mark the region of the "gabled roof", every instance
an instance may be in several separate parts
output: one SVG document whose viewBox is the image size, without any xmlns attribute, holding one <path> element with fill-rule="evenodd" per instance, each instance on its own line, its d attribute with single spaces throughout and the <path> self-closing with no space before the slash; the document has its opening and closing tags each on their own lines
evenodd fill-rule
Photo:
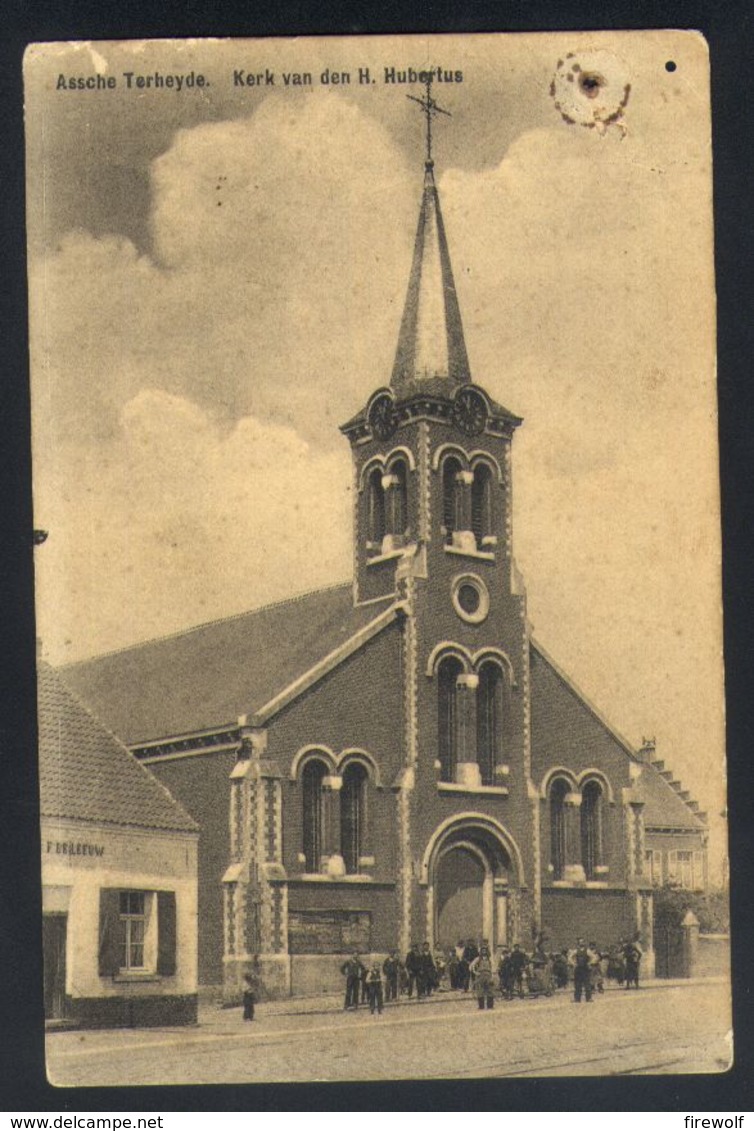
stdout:
<svg viewBox="0 0 754 1131">
<path fill-rule="evenodd" d="M 236 724 L 240 715 L 253 715 L 383 613 L 390 602 L 353 607 L 352 585 L 348 583 L 306 594 L 250 612 L 201 625 L 192 629 L 62 668 L 67 683 L 131 746 L 157 739 L 188 735 Z"/>
<path fill-rule="evenodd" d="M 684 799 L 670 782 L 672 775 L 669 771 L 662 772 L 664 762 L 652 764 L 643 760 L 642 756 L 626 738 L 620 734 L 539 643 L 530 637 L 530 649 L 570 692 L 574 707 L 587 712 L 624 752 L 629 759 L 640 766 L 639 776 L 634 780 L 634 789 L 638 799 L 644 803 L 644 822 L 646 828 L 672 828 L 702 831 L 706 828 L 705 822 L 695 811 L 698 807 L 695 802 Z M 537 717 L 543 714 L 549 717 L 552 728 L 571 726 L 567 716 L 555 713 L 553 704 L 544 703 L 544 711 L 535 710 L 533 701 L 532 716 L 532 742 L 537 740 Z M 538 684 L 533 673 L 532 682 L 532 698 L 547 692 Z"/>
<path fill-rule="evenodd" d="M 75 696 L 58 673 L 45 663 L 39 665 L 38 682 L 39 753 L 41 814 L 46 817 L 130 826 L 155 830 L 197 832 L 198 826 L 168 791 Z"/>
<path fill-rule="evenodd" d="M 670 828 L 694 830 L 700 832 L 706 829 L 706 824 L 653 765 L 643 763 L 640 776 L 635 784 L 635 789 L 640 800 L 644 802 L 644 823 L 646 828 Z"/>
<path fill-rule="evenodd" d="M 396 392 L 400 392 L 407 382 L 440 377 L 449 379 L 454 385 L 470 382 L 471 378 L 459 307 L 437 189 L 434 181 L 433 162 L 429 159 L 425 164 L 424 185 L 407 294 L 400 330 L 391 383 Z"/>
<path fill-rule="evenodd" d="M 631 743 L 617 731 L 602 713 L 539 643 L 530 636 L 530 652 L 536 654 L 545 666 L 568 691 L 579 708 L 588 712 L 612 740 L 619 745 L 632 760 L 638 760 L 638 755 Z M 536 692 L 536 688 L 532 685 L 532 697 Z M 548 708 L 547 714 L 552 713 Z"/>
</svg>

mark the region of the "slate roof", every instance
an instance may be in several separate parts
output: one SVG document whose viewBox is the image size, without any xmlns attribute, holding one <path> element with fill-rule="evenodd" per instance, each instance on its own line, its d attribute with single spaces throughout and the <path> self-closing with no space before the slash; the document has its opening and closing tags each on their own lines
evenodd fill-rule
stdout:
<svg viewBox="0 0 754 1131">
<path fill-rule="evenodd" d="M 425 163 L 425 177 L 413 258 L 393 369 L 391 384 L 398 391 L 408 382 L 424 378 L 447 377 L 456 385 L 468 382 L 471 378 L 460 313 L 438 193 L 435 185 L 432 161 Z"/>
<path fill-rule="evenodd" d="M 292 599 L 64 667 L 65 681 L 131 746 L 151 740 L 191 734 L 236 724 L 240 714 L 252 714 L 380 614 L 390 603 L 354 607 L 351 583 L 304 594 Z"/>
<path fill-rule="evenodd" d="M 78 699 L 66 685 L 59 673 L 43 662 L 38 669 L 39 755 L 41 816 L 172 831 L 197 832 L 198 826 L 168 791 Z"/>
<path fill-rule="evenodd" d="M 252 714 L 387 609 L 391 600 L 354 608 L 351 583 L 307 593 L 285 601 L 61 668 L 65 683 L 131 746 L 236 725 L 239 714 Z M 704 830 L 704 822 L 653 765 L 642 763 L 636 789 L 645 806 L 646 826 Z M 635 762 L 641 761 L 634 747 L 614 729 L 537 642 L 531 641 L 532 650 L 570 687 L 579 710 L 586 710 Z M 108 739 L 124 752 L 111 734 Z"/>
</svg>

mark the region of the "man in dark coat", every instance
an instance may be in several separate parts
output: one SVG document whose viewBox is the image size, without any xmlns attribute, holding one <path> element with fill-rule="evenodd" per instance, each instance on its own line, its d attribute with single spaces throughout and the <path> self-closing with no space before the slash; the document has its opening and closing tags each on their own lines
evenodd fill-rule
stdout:
<svg viewBox="0 0 754 1131">
<path fill-rule="evenodd" d="M 514 979 L 510 948 L 503 947 L 500 957 L 498 967 L 498 971 L 500 990 L 502 995 L 505 1000 L 512 1000 L 514 988 Z"/>
<path fill-rule="evenodd" d="M 243 1000 L 243 1021 L 250 1021 L 254 1020 L 256 998 L 259 990 L 260 981 L 257 967 L 258 961 L 255 956 L 253 968 L 244 975 Z"/>
<path fill-rule="evenodd" d="M 570 954 L 570 961 L 574 971 L 574 1001 L 579 1003 L 584 995 L 586 1002 L 592 1002 L 593 985 L 592 970 L 597 960 L 596 955 L 590 949 L 583 938 L 578 938 L 576 947 Z"/>
<path fill-rule="evenodd" d="M 553 971 L 557 988 L 566 988 L 568 984 L 568 978 L 569 974 L 568 965 L 568 954 L 567 950 L 562 950 L 553 957 Z"/>
<path fill-rule="evenodd" d="M 430 996 L 437 983 L 437 973 L 435 964 L 429 942 L 424 942 L 420 958 L 420 962 L 419 973 L 417 979 L 417 996 Z"/>
<path fill-rule="evenodd" d="M 520 998 L 524 998 L 524 977 L 529 960 L 527 954 L 524 952 L 519 943 L 515 943 L 510 958 L 514 987 Z"/>
<path fill-rule="evenodd" d="M 362 976 L 365 972 L 365 968 L 361 962 L 359 955 L 355 952 L 341 967 L 341 973 L 346 977 L 346 985 L 344 1009 L 358 1008 Z"/>
<path fill-rule="evenodd" d="M 408 996 L 412 997 L 415 984 L 417 987 L 417 996 L 422 996 L 419 988 L 422 964 L 422 960 L 418 944 L 414 943 L 406 957 L 405 963 L 405 967 L 408 978 Z"/>
<path fill-rule="evenodd" d="M 397 1000 L 398 995 L 399 975 L 401 963 L 396 951 L 391 951 L 388 957 L 383 964 L 383 972 L 385 976 L 385 1001 L 390 1001 Z"/>
<path fill-rule="evenodd" d="M 640 947 L 637 942 L 628 941 L 624 945 L 623 950 L 623 954 L 625 970 L 625 989 L 629 990 L 632 985 L 638 990 L 639 986 L 639 967 L 642 956 L 642 952 Z"/>
</svg>

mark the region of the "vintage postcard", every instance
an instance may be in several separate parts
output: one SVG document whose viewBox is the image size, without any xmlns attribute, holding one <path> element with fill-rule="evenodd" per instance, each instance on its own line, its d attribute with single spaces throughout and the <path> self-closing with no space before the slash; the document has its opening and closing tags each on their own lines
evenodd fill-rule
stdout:
<svg viewBox="0 0 754 1131">
<path fill-rule="evenodd" d="M 732 1064 L 708 51 L 696 32 L 647 32 L 36 44 L 27 50 L 25 68 L 42 828 L 41 851 L 48 1073 L 55 1085 L 316 1081 L 723 1072 Z"/>
</svg>

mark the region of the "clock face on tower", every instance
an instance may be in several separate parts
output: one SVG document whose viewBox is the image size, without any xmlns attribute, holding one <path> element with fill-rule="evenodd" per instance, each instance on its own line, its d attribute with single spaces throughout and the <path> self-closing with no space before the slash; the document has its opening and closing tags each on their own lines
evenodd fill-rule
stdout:
<svg viewBox="0 0 754 1131">
<path fill-rule="evenodd" d="M 396 430 L 398 421 L 393 401 L 389 394 L 385 393 L 375 398 L 369 412 L 369 424 L 374 436 L 380 440 L 388 440 Z"/>
<path fill-rule="evenodd" d="M 477 435 L 484 431 L 487 419 L 487 406 L 483 396 L 477 390 L 470 388 L 461 388 L 456 394 L 453 405 L 452 416 L 453 423 L 460 431 L 469 436 Z"/>
</svg>

